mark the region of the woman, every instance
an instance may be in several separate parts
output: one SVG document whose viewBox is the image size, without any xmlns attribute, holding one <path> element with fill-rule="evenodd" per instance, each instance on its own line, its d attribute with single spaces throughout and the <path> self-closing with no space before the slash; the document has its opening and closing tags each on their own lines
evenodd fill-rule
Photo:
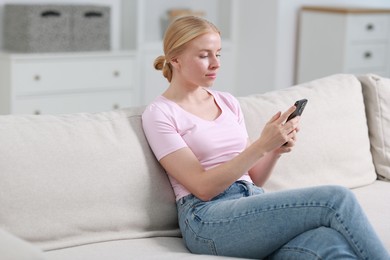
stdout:
<svg viewBox="0 0 390 260">
<path fill-rule="evenodd" d="M 326 186 L 265 194 L 261 187 L 269 177 L 279 157 L 293 150 L 299 128 L 299 116 L 287 122 L 285 121 L 295 109 L 294 105 L 283 113 L 279 112 L 274 115 L 265 126 L 259 138 L 252 143 L 249 142 L 242 111 L 237 100 L 230 94 L 208 89 L 215 81 L 220 64 L 221 40 L 219 31 L 213 24 L 204 19 L 191 16 L 176 19 L 168 28 L 164 37 L 164 55 L 155 59 L 155 69 L 161 70 L 170 84 L 166 91 L 147 107 L 142 116 L 144 130 L 149 143 L 156 157 L 167 172 L 176 197 L 180 228 L 187 247 L 193 253 L 253 258 L 290 259 L 389 259 L 388 254 L 376 235 L 351 192 L 345 188 L 334 186 Z"/>
</svg>

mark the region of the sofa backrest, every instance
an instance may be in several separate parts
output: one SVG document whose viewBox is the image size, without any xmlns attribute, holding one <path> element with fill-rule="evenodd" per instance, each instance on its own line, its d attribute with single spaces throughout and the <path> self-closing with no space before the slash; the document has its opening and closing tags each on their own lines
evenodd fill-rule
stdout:
<svg viewBox="0 0 390 260">
<path fill-rule="evenodd" d="M 278 111 L 286 111 L 297 99 L 307 98 L 308 102 L 301 118 L 297 144 L 293 152 L 282 156 L 279 161 L 265 188 L 270 191 L 319 185 L 330 184 L 342 185 L 351 188 L 362 186 L 372 183 L 376 179 L 376 175 L 370 151 L 370 144 L 361 85 L 355 76 L 340 74 L 327 77 L 303 84 L 262 94 L 239 98 L 245 118 L 249 134 L 251 139 L 258 138 L 266 122 Z"/>
<path fill-rule="evenodd" d="M 174 195 L 166 175 L 150 150 L 142 130 L 141 119 L 142 107 L 132 109 L 93 114 L 86 114 L 26 116 L 0 116 L 0 227 L 47 250 L 115 239 L 139 238 L 154 236 L 179 236 Z"/>
</svg>

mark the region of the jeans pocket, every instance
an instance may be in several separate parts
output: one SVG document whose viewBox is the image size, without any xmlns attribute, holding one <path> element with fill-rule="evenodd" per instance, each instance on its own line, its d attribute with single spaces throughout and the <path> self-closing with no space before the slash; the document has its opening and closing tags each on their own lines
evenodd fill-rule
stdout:
<svg viewBox="0 0 390 260">
<path fill-rule="evenodd" d="M 183 235 L 184 240 L 187 247 L 192 253 L 198 254 L 217 255 L 217 253 L 214 241 L 211 239 L 205 238 L 198 235 L 191 227 L 187 219 L 185 222 L 185 229 Z"/>
</svg>

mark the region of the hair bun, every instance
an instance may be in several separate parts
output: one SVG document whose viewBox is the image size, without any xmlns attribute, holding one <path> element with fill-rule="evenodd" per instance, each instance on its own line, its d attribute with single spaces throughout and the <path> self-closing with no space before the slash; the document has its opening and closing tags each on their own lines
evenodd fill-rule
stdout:
<svg viewBox="0 0 390 260">
<path fill-rule="evenodd" d="M 165 57 L 164 55 L 161 55 L 157 57 L 154 62 L 154 68 L 157 70 L 161 70 L 163 69 L 166 62 Z"/>
</svg>

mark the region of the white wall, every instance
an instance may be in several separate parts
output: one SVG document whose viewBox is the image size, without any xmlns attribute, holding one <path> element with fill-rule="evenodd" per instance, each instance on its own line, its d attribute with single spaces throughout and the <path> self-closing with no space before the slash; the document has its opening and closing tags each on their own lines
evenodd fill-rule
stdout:
<svg viewBox="0 0 390 260">
<path fill-rule="evenodd" d="M 0 49 L 2 49 L 2 30 L 3 6 L 5 4 L 15 4 L 19 3 L 28 4 L 42 3 L 59 4 L 91 4 L 106 5 L 111 7 L 111 46 L 113 50 L 119 49 L 121 44 L 121 24 L 120 26 L 121 18 L 121 13 L 120 9 L 121 5 L 121 0 L 64 0 L 66 1 L 60 0 L 52 0 L 48 1 L 42 0 L 0 0 Z"/>
<path fill-rule="evenodd" d="M 298 28 L 298 16 L 300 8 L 304 5 L 345 6 L 360 6 L 371 7 L 390 8 L 390 0 L 247 0 L 243 1 L 237 0 L 237 13 L 239 24 L 237 25 L 235 34 L 237 38 L 236 61 L 237 72 L 236 83 L 236 94 L 243 95 L 265 92 L 270 90 L 283 88 L 291 86 L 295 83 L 295 72 L 297 32 Z"/>
<path fill-rule="evenodd" d="M 235 65 L 236 71 L 235 94 L 240 95 L 244 95 L 252 93 L 256 93 L 268 87 L 274 86 L 274 82 L 275 74 L 277 70 L 276 65 L 277 47 L 275 44 L 277 41 L 277 19 L 274 15 L 278 13 L 278 6 L 277 1 L 273 0 L 260 1 L 256 0 L 249 0 L 241 1 L 237 0 L 235 8 L 237 19 L 237 23 L 234 28 Z"/>
</svg>

